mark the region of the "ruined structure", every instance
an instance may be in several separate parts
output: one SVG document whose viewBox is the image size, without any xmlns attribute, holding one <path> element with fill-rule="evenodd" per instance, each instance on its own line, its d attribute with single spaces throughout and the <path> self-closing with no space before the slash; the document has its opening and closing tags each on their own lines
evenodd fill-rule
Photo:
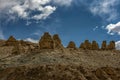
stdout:
<svg viewBox="0 0 120 80">
<path fill-rule="evenodd" d="M 76 49 L 76 46 L 74 42 L 72 41 L 70 41 L 67 47 L 67 48 L 71 48 Z"/>
</svg>

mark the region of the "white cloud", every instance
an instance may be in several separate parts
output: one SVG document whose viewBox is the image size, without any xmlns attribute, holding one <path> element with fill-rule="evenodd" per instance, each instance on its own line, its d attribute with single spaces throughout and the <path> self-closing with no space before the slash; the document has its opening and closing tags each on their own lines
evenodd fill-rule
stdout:
<svg viewBox="0 0 120 80">
<path fill-rule="evenodd" d="M 4 39 L 4 36 L 3 31 L 0 25 L 0 39 Z"/>
<path fill-rule="evenodd" d="M 107 33 L 111 35 L 114 35 L 116 32 L 119 36 L 120 34 L 120 22 L 119 22 L 115 24 L 110 24 L 106 26 L 106 29 L 109 31 Z"/>
<path fill-rule="evenodd" d="M 71 5 L 73 0 L 53 0 L 53 4 L 54 3 L 61 6 L 70 6 Z"/>
<path fill-rule="evenodd" d="M 31 38 L 27 38 L 27 39 L 24 40 L 27 41 L 35 43 L 38 43 L 38 40 L 35 40 Z"/>
<path fill-rule="evenodd" d="M 99 15 L 99 16 L 104 18 L 108 21 L 110 21 L 116 19 L 118 15 L 117 11 L 115 7 L 116 6 L 118 5 L 119 1 L 120 0 L 96 0 L 98 1 L 93 1 L 92 5 L 91 3 L 90 6 L 90 11 L 95 15 Z"/>
<path fill-rule="evenodd" d="M 53 12 L 57 9 L 56 8 L 55 6 L 47 5 L 52 1 L 50 0 L 0 0 L 0 13 L 1 13 L 5 12 L 4 13 L 9 15 L 12 16 L 10 15 L 15 16 L 19 17 L 17 18 L 28 19 L 26 20 L 31 19 L 40 20 L 48 18 L 52 13 L 55 13 Z M 36 13 L 33 14 L 33 12 L 38 12 Z M 31 15 L 32 13 L 33 15 Z"/>
<path fill-rule="evenodd" d="M 56 7 L 46 6 L 42 9 L 41 8 L 42 14 L 36 15 L 31 18 L 38 20 L 43 19 L 45 19 L 56 10 Z"/>
<path fill-rule="evenodd" d="M 56 9 L 58 5 L 61 6 L 70 6 L 73 0 L 0 0 L 0 14 L 3 13 L 3 15 L 6 14 L 10 16 L 8 17 L 15 16 L 17 18 L 27 19 L 28 20 L 32 19 L 37 20 L 42 20 L 48 18 Z M 55 3 L 53 4 L 57 6 L 54 6 L 50 5 L 50 3 Z M 36 12 L 38 13 L 33 13 Z"/>
<path fill-rule="evenodd" d="M 120 50 L 120 41 L 118 41 L 114 44 L 116 44 L 116 49 L 119 50 Z"/>
<path fill-rule="evenodd" d="M 98 28 L 98 26 L 97 26 L 93 28 L 93 31 L 96 31 Z"/>
</svg>

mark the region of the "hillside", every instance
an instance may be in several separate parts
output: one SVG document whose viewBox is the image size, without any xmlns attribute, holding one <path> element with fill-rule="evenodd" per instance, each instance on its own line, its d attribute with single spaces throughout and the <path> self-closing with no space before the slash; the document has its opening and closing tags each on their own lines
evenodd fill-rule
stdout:
<svg viewBox="0 0 120 80">
<path fill-rule="evenodd" d="M 15 39 L 15 38 L 11 36 L 8 40 L 2 40 L 2 42 L 0 44 L 0 80 L 120 80 L 120 51 L 114 49 L 114 43 L 115 42 L 111 41 L 107 48 L 106 46 L 106 42 L 104 41 L 102 45 L 104 46 L 101 48 L 98 47 L 97 42 L 93 41 L 93 42 L 90 47 L 90 45 L 89 41 L 86 40 L 84 44 L 81 44 L 80 48 L 77 48 L 74 42 L 72 41 L 70 42 L 66 48 L 62 45 L 61 41 L 58 35 L 54 35 L 52 38 L 48 33 L 45 33 L 41 38 L 39 42 L 40 43 L 33 43 L 21 40 L 19 41 Z"/>
</svg>

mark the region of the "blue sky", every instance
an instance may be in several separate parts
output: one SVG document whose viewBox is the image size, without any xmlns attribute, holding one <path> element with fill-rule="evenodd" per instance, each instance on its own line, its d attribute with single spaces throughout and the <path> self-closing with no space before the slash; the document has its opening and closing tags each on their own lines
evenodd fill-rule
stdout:
<svg viewBox="0 0 120 80">
<path fill-rule="evenodd" d="M 91 41 L 95 40 L 100 44 L 103 40 L 107 40 L 108 42 L 112 40 L 116 41 L 116 44 L 117 48 L 120 48 L 120 0 L 91 0 L 93 1 L 87 0 L 18 0 L 0 0 L 0 39 L 6 39 L 11 35 L 15 36 L 16 39 L 21 39 L 35 42 L 38 41 L 43 34 L 45 32 L 49 32 L 52 34 L 59 34 L 60 37 L 65 47 L 71 40 L 75 42 L 77 46 L 79 46 L 81 42 L 82 42 L 87 39 Z"/>
</svg>

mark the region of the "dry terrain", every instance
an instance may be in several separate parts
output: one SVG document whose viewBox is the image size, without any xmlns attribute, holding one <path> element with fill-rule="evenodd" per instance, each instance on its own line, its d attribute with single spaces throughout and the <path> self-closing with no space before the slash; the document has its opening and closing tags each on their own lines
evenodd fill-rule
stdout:
<svg viewBox="0 0 120 80">
<path fill-rule="evenodd" d="M 11 46 L 7 47 L 0 47 L 0 80 L 120 80 L 120 51 L 116 51 L 116 50 L 111 51 L 93 50 L 72 49 L 61 49 L 63 50 L 57 49 L 44 49 L 40 50 L 28 51 L 27 53 L 15 54 L 11 54 L 13 47 Z"/>
</svg>

